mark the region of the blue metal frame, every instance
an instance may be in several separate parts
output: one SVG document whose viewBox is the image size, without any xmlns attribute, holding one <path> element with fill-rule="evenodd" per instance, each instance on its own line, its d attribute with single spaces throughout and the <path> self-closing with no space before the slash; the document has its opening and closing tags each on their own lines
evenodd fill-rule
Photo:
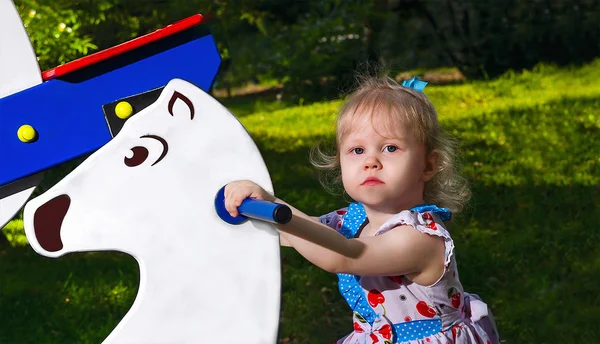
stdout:
<svg viewBox="0 0 600 344">
<path fill-rule="evenodd" d="M 97 75 L 89 75 L 77 81 L 77 71 L 64 77 L 50 80 L 34 87 L 0 99 L 0 186 L 7 184 L 19 179 L 96 150 L 105 144 L 112 138 L 104 116 L 102 106 L 115 100 L 164 86 L 172 79 L 177 78 L 183 79 L 196 85 L 206 91 L 210 89 L 220 67 L 221 59 L 212 35 L 208 34 L 162 51 L 152 52 L 152 55 L 136 61 L 128 61 L 113 69 Z M 20 126 L 26 124 L 31 125 L 38 133 L 37 141 L 28 143 L 21 142 L 16 134 Z"/>
</svg>

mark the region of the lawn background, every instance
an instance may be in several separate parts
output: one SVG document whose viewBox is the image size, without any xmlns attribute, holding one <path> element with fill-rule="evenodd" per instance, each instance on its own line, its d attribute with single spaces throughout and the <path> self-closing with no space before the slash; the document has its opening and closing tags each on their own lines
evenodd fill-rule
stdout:
<svg viewBox="0 0 600 344">
<path fill-rule="evenodd" d="M 445 86 L 429 85 L 425 91 L 437 108 L 443 126 L 461 142 L 462 171 L 471 181 L 474 196 L 464 214 L 456 216 L 450 227 L 456 246 L 460 275 L 466 291 L 479 294 L 493 310 L 504 343 L 567 343 L 595 341 L 600 310 L 598 287 L 600 268 L 600 214 L 600 59 L 586 66 L 565 68 L 541 65 L 530 71 L 507 73 L 498 79 Z M 138 280 L 137 265 L 131 257 L 118 253 L 73 254 L 57 259 L 47 259 L 32 252 L 22 232 L 22 222 L 18 217 L 2 229 L 12 244 L 0 250 L 0 343 L 100 343 L 123 316 L 135 297 Z M 269 168 L 277 196 L 316 216 L 347 204 L 343 197 L 325 193 L 318 183 L 318 175 L 308 162 L 308 151 L 318 142 L 332 143 L 335 114 L 341 104 L 340 100 L 299 105 L 264 97 L 245 97 L 243 101 L 235 99 L 221 99 L 246 127 L 257 143 Z M 312 266 L 292 250 L 283 248 L 283 286 L 280 343 L 330 343 L 351 330 L 350 313 L 336 289 L 336 277 Z M 47 189 L 82 159 L 48 171 L 40 191 Z"/>
</svg>

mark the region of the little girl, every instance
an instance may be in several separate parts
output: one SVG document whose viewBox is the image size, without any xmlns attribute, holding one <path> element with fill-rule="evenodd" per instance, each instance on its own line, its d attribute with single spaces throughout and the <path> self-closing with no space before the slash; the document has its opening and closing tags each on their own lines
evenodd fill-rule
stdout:
<svg viewBox="0 0 600 344">
<path fill-rule="evenodd" d="M 344 190 L 355 202 L 344 208 L 316 218 L 310 217 L 292 207 L 293 217 L 288 224 L 278 226 L 282 245 L 292 246 L 307 259 L 324 270 L 338 274 L 340 291 L 353 312 L 352 332 L 335 343 L 341 344 L 386 343 L 404 343 L 477 344 L 498 343 L 498 335 L 494 321 L 485 304 L 475 295 L 464 292 L 458 274 L 453 241 L 444 223 L 450 220 L 452 212 L 458 213 L 471 195 L 464 179 L 458 176 L 453 161 L 453 146 L 440 127 L 434 106 L 420 90 L 426 83 L 414 79 L 401 85 L 389 78 L 368 78 L 348 98 L 338 117 L 336 138 L 337 150 L 335 156 L 327 156 L 319 152 L 321 158 L 316 167 L 339 169 Z M 284 203 L 251 181 L 237 181 L 227 185 L 225 192 L 226 209 L 233 216 L 238 216 L 237 207 L 248 197 Z"/>
</svg>

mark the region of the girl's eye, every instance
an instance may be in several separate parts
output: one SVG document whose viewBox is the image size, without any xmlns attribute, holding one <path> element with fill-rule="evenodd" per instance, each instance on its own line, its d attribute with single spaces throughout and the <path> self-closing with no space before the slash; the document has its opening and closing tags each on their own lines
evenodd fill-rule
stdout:
<svg viewBox="0 0 600 344">
<path fill-rule="evenodd" d="M 386 150 L 386 151 L 391 153 L 394 152 L 398 149 L 398 147 L 391 145 L 389 145 L 385 147 L 384 150 Z"/>
<path fill-rule="evenodd" d="M 362 154 L 364 153 L 364 149 L 362 148 L 356 148 L 352 149 L 352 152 L 355 154 Z"/>
</svg>

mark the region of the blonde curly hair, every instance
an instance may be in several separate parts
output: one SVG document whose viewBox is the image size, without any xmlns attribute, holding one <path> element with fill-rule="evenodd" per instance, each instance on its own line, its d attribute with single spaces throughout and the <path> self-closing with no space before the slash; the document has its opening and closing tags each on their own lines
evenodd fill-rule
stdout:
<svg viewBox="0 0 600 344">
<path fill-rule="evenodd" d="M 435 175 L 425 183 L 423 198 L 425 202 L 447 208 L 454 213 L 460 212 L 471 197 L 471 193 L 466 179 L 459 174 L 455 161 L 457 142 L 443 131 L 439 123 L 437 113 L 433 105 L 423 92 L 399 85 L 396 81 L 388 77 L 360 77 L 358 88 L 348 96 L 337 117 L 336 140 L 336 146 L 339 147 L 341 142 L 354 128 L 355 121 L 368 112 L 372 122 L 374 114 L 384 121 L 377 126 L 393 136 L 395 128 L 403 128 L 414 133 L 419 141 L 425 144 L 427 155 L 435 151 L 438 155 L 438 166 Z M 335 148 L 335 154 L 329 154 L 323 151 L 319 144 L 311 150 L 310 160 L 313 165 L 324 172 L 320 179 L 323 186 L 329 191 L 334 193 L 341 184 L 340 156 L 339 149 Z"/>
</svg>

